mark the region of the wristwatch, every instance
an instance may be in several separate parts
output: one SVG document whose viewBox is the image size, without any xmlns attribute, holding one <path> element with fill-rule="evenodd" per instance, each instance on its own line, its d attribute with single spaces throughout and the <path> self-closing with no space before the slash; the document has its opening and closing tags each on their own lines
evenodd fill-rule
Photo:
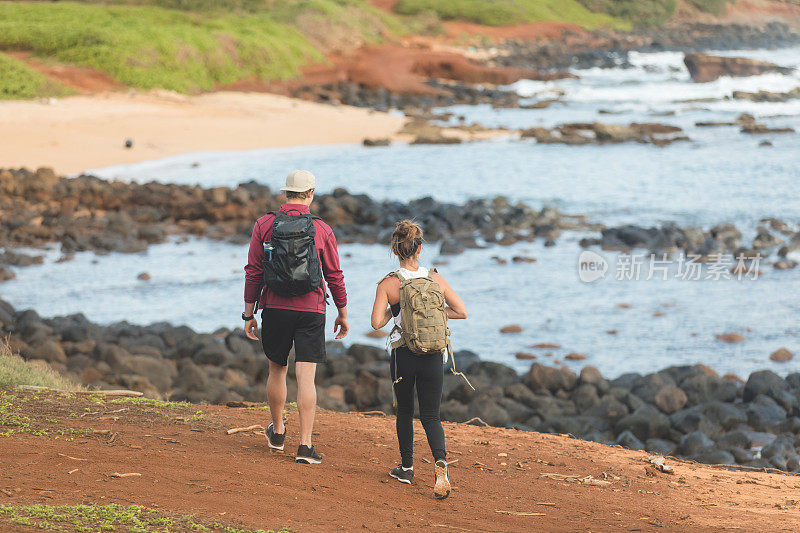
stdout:
<svg viewBox="0 0 800 533">
<path fill-rule="evenodd" d="M 242 313 L 242 318 L 245 322 L 246 321 L 254 320 L 254 315 L 252 314 L 248 316 L 243 312 Z"/>
</svg>

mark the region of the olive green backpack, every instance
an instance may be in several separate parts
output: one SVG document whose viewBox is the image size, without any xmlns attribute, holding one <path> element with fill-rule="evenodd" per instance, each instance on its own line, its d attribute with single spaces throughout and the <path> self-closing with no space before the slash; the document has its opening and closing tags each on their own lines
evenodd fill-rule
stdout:
<svg viewBox="0 0 800 533">
<path fill-rule="evenodd" d="M 466 377 L 455 369 L 455 363 L 450 342 L 450 331 L 447 325 L 447 317 L 445 296 L 440 286 L 431 276 L 437 269 L 431 269 L 426 277 L 406 279 L 398 270 L 387 275 L 397 277 L 401 283 L 400 290 L 401 325 L 392 329 L 400 334 L 400 339 L 390 344 L 393 349 L 404 345 L 412 352 L 419 355 L 441 355 L 446 349 L 449 353 L 452 373 L 463 377 L 472 388 Z"/>
<path fill-rule="evenodd" d="M 406 345 L 414 354 L 440 354 L 448 348 L 450 331 L 447 326 L 447 319 L 444 294 L 439 285 L 432 278 L 433 268 L 426 277 L 406 279 L 399 271 L 389 274 L 399 279 L 401 284 L 400 289 L 401 326 L 395 329 L 400 333 L 400 339 L 392 344 L 392 348 Z"/>
</svg>

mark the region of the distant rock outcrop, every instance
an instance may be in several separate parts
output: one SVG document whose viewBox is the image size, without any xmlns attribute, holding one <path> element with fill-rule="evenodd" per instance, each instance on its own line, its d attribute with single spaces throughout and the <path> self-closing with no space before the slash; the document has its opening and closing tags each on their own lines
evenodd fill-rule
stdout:
<svg viewBox="0 0 800 533">
<path fill-rule="evenodd" d="M 768 72 L 790 73 L 793 69 L 788 67 L 783 67 L 769 62 L 746 58 L 713 56 L 701 53 L 691 53 L 685 55 L 684 62 L 693 81 L 701 83 L 710 82 L 715 80 L 722 76 L 744 77 L 758 75 Z"/>
</svg>

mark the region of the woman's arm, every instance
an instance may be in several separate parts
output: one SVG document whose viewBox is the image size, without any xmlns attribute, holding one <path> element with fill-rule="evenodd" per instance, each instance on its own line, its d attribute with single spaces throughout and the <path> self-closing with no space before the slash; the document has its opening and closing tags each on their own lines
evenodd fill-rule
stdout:
<svg viewBox="0 0 800 533">
<path fill-rule="evenodd" d="M 371 324 L 374 330 L 378 330 L 382 328 L 391 320 L 392 316 L 389 306 L 388 297 L 384 283 L 385 282 L 381 282 L 376 289 L 376 294 L 371 317 Z"/>
<path fill-rule="evenodd" d="M 437 273 L 434 273 L 433 278 L 440 286 L 444 294 L 447 305 L 446 309 L 447 315 L 449 319 L 465 319 L 468 317 L 467 310 L 465 305 L 458 295 L 441 275 Z"/>
</svg>

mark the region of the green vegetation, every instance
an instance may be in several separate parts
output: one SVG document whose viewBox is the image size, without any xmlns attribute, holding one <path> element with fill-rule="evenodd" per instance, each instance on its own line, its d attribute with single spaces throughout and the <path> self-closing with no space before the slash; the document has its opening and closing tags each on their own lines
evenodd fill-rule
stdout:
<svg viewBox="0 0 800 533">
<path fill-rule="evenodd" d="M 146 6 L 98 6 L 64 2 L 54 4 L 3 2 L 0 6 L 0 49 L 29 50 L 38 56 L 97 69 L 128 85 L 143 88 L 163 88 L 186 92 L 212 88 L 246 78 L 265 80 L 285 78 L 297 75 L 300 67 L 310 61 L 323 59 L 299 31 L 262 14 L 241 16 L 223 15 L 214 18 L 186 12 Z"/>
<path fill-rule="evenodd" d="M 394 8 L 397 13 L 408 15 L 417 15 L 431 10 L 444 20 L 460 19 L 486 25 L 497 26 L 544 21 L 567 22 L 575 23 L 587 28 L 594 28 L 603 26 L 624 29 L 630 27 L 627 22 L 603 12 L 593 12 L 576 0 L 400 0 Z"/>
<path fill-rule="evenodd" d="M 0 436 L 9 436 L 16 432 L 23 432 L 30 431 L 31 418 L 20 413 L 18 407 L 19 398 L 13 394 L 0 390 Z"/>
<path fill-rule="evenodd" d="M 79 429 L 75 428 L 51 427 L 55 424 L 59 424 L 57 420 L 52 418 L 37 419 L 30 414 L 30 408 L 26 414 L 23 406 L 33 398 L 48 404 L 52 400 L 39 397 L 51 394 L 47 392 L 33 392 L 31 396 L 24 394 L 15 394 L 7 390 L 0 389 L 0 437 L 8 437 L 15 434 L 24 433 L 36 436 L 52 436 L 56 439 L 64 437 L 71 441 L 75 436 L 86 435 L 94 432 L 92 428 Z"/>
<path fill-rule="evenodd" d="M 621 29 L 629 29 L 633 26 L 661 26 L 674 14 L 676 7 L 676 0 L 400 0 L 395 6 L 395 11 L 402 14 L 415 15 L 430 11 L 447 20 L 459 19 L 492 26 L 498 26 L 541 21 L 572 22 L 587 28 L 606 27 Z M 736 0 L 687 0 L 689 4 L 702 11 L 714 14 L 722 14 L 727 4 Z"/>
<path fill-rule="evenodd" d="M 628 20 L 636 26 L 659 26 L 665 23 L 675 12 L 677 5 L 676 0 L 580 0 L 581 3 L 593 12 L 605 13 L 618 18 Z M 727 4 L 735 2 L 735 0 L 687 0 L 688 4 L 703 12 L 719 15 L 723 13 Z"/>
<path fill-rule="evenodd" d="M 40 362 L 26 361 L 20 357 L 13 354 L 6 340 L 0 338 L 0 388 L 14 387 L 18 385 L 27 385 L 42 386 L 67 390 L 81 390 L 81 386 L 60 375 Z M 0 77 L 0 98 L 2 98 L 3 92 L 2 88 L 5 80 Z M 0 54 L 0 71 L 5 72 L 2 61 L 4 55 Z"/>
<path fill-rule="evenodd" d="M 0 99 L 27 99 L 36 97 L 59 96 L 69 93 L 68 89 L 48 79 L 43 75 L 28 66 L 23 62 L 4 54 L 0 53 Z"/>
<path fill-rule="evenodd" d="M 91 396 L 92 401 L 99 403 L 120 404 L 130 404 L 142 407 L 141 413 L 155 413 L 170 417 L 167 413 L 162 412 L 161 410 L 188 410 L 194 406 L 187 402 L 176 402 L 152 399 L 141 397 L 122 397 L 106 400 L 99 396 Z M 204 419 L 203 411 L 194 409 L 191 414 L 177 419 L 185 422 L 198 421 Z"/>
<path fill-rule="evenodd" d="M 688 0 L 688 3 L 700 10 L 706 12 L 716 15 L 724 14 L 727 4 L 736 2 L 734 0 Z"/>
<path fill-rule="evenodd" d="M 594 12 L 606 13 L 612 16 L 630 21 L 635 26 L 660 26 L 674 14 L 676 7 L 676 0 L 581 0 L 581 3 Z"/>
<path fill-rule="evenodd" d="M 112 404 L 130 404 L 145 407 L 160 409 L 182 409 L 191 408 L 192 404 L 185 402 L 176 402 L 139 397 L 119 397 L 108 399 L 105 398 L 100 395 L 92 395 L 91 398 L 94 402 L 102 403 L 106 402 Z"/>
<path fill-rule="evenodd" d="M 270 81 L 297 77 L 303 65 L 323 61 L 325 52 L 354 46 L 363 42 L 375 42 L 390 34 L 401 34 L 428 28 L 432 24 L 425 16 L 406 20 L 382 11 L 361 0 L 83 0 L 68 2 L 0 2 L 0 50 L 30 51 L 40 59 L 88 67 L 105 73 L 123 84 L 142 89 L 161 88 L 184 92 L 209 90 L 242 80 Z M 0 81 L 0 98 L 43 95 L 52 90 L 42 85 L 43 77 L 29 82 L 18 70 L 30 77 L 36 73 L 16 61 L 12 82 Z M 3 59 L 0 68 L 4 75 L 7 68 Z"/>
<path fill-rule="evenodd" d="M 217 522 L 210 522 L 187 515 L 176 517 L 171 516 L 161 511 L 134 505 L 130 506 L 123 506 L 115 504 L 101 505 L 54 506 L 38 504 L 25 506 L 12 506 L 0 505 L 0 519 L 8 523 L 27 526 L 50 531 L 84 532 L 95 531 L 127 531 L 131 533 L 182 531 L 186 530 L 191 531 L 233 533 L 290 533 L 291 530 L 283 528 L 269 531 L 237 528 Z"/>
</svg>

